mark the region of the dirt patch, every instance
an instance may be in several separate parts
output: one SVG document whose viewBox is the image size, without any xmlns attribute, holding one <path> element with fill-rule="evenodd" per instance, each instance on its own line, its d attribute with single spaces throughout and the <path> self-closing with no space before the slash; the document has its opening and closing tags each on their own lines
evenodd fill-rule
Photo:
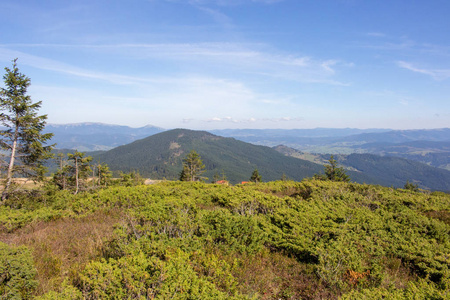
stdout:
<svg viewBox="0 0 450 300">
<path fill-rule="evenodd" d="M 169 147 L 170 151 L 171 150 L 177 149 L 181 147 L 178 143 L 175 142 L 171 142 L 170 146 Z"/>
</svg>

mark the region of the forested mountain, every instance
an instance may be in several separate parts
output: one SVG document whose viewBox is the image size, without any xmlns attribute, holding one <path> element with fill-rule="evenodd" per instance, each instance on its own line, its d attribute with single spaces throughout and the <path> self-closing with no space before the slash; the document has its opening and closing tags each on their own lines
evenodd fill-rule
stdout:
<svg viewBox="0 0 450 300">
<path fill-rule="evenodd" d="M 56 143 L 56 148 L 63 149 L 75 149 L 83 151 L 108 150 L 121 145 L 127 144 L 139 139 L 164 131 L 164 129 L 149 125 L 138 128 L 133 128 L 126 126 L 114 125 L 98 123 L 78 123 L 74 124 L 50 124 L 46 125 L 45 132 L 50 132 L 55 134 L 50 143 Z"/>
<path fill-rule="evenodd" d="M 445 169 L 450 170 L 450 141 L 410 141 L 412 142 L 399 143 L 395 144 L 389 143 L 368 143 L 360 146 L 361 152 L 365 152 L 385 156 L 395 156 L 421 162 L 433 166 Z"/>
<path fill-rule="evenodd" d="M 382 157 L 377 155 L 369 154 L 351 154 L 342 156 L 342 160 L 338 160 L 344 165 L 374 177 L 383 179 L 382 185 L 388 186 L 389 185 L 396 187 L 402 187 L 406 180 L 419 185 L 419 187 L 433 190 L 450 191 L 450 171 L 438 168 L 432 167 L 422 163 L 397 157 L 387 156 Z"/>
<path fill-rule="evenodd" d="M 383 156 L 395 156 L 425 163 L 432 166 L 445 169 L 450 170 L 450 128 L 442 128 L 444 129 L 421 130 L 375 130 L 363 132 L 353 129 L 325 129 L 303 130 L 224 130 L 215 132 L 224 134 L 226 136 L 231 136 L 246 142 L 274 147 L 280 145 L 284 145 L 304 152 L 326 154 L 332 153 L 337 154 L 366 153 L 375 154 Z"/>
<path fill-rule="evenodd" d="M 205 176 L 211 180 L 215 174 L 225 175 L 233 183 L 249 180 L 253 170 L 257 168 L 265 181 L 276 180 L 280 179 L 284 174 L 290 178 L 298 180 L 315 174 L 321 171 L 324 167 L 307 161 L 285 156 L 268 147 L 255 145 L 229 138 L 220 137 L 204 131 L 195 131 L 183 129 L 176 129 L 157 134 L 94 156 L 94 159 L 108 164 L 112 170 L 126 172 L 137 170 L 144 176 L 155 178 L 177 179 L 182 168 L 182 159 L 192 150 L 198 151 L 206 167 Z"/>
<path fill-rule="evenodd" d="M 345 168 L 370 177 L 369 181 L 364 182 L 380 184 L 386 186 L 403 187 L 407 180 L 421 187 L 420 188 L 445 191 L 450 191 L 450 171 L 430 166 L 419 162 L 391 156 L 381 156 L 370 154 L 354 154 L 347 155 L 334 155 L 335 159 Z M 285 155 L 302 159 L 306 159 L 313 162 L 321 164 L 325 164 L 331 155 L 325 154 L 312 154 L 306 153 L 284 146 L 277 146 L 274 149 Z M 360 181 L 358 174 L 355 181 Z"/>
</svg>

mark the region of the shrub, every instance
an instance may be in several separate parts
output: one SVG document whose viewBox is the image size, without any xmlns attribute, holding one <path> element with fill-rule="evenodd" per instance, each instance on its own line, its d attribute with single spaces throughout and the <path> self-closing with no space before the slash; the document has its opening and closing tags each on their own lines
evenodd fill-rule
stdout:
<svg viewBox="0 0 450 300">
<path fill-rule="evenodd" d="M 25 247 L 11 247 L 4 243 L 0 242 L 0 299 L 30 299 L 38 283 L 35 279 L 36 275 L 36 269 L 34 268 L 32 258 L 29 250 Z"/>
</svg>

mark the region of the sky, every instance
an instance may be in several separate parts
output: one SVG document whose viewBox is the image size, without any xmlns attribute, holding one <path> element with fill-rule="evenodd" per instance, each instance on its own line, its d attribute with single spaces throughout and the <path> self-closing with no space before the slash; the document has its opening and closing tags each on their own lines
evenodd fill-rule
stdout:
<svg viewBox="0 0 450 300">
<path fill-rule="evenodd" d="M 61 124 L 85 122 L 97 122 L 138 127 L 149 125 L 165 128 L 214 129 L 239 128 L 376 128 L 413 129 L 450 127 L 450 0 L 389 0 L 80 0 L 1 0 L 0 5 L 0 67 L 12 67 L 12 60 L 16 58 L 20 71 L 32 79 L 28 93 L 34 101 L 43 101 L 39 113 L 48 115 L 48 123 Z"/>
</svg>

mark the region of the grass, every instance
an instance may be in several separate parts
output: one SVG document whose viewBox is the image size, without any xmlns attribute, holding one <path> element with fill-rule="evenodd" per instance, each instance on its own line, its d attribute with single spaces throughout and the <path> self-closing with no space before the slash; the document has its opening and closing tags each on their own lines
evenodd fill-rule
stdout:
<svg viewBox="0 0 450 300">
<path fill-rule="evenodd" d="M 8 244 L 21 245 L 29 247 L 32 251 L 33 256 L 38 275 L 39 287 L 38 285 L 37 294 L 43 294 L 52 290 L 57 290 L 65 278 L 70 277 L 82 270 L 89 261 L 99 257 L 104 243 L 112 234 L 115 224 L 121 221 L 121 217 L 118 211 L 113 211 L 106 214 L 104 211 L 98 211 L 91 215 L 79 218 L 68 218 L 47 222 L 33 223 L 12 233 L 0 235 L 2 241 Z"/>
</svg>

